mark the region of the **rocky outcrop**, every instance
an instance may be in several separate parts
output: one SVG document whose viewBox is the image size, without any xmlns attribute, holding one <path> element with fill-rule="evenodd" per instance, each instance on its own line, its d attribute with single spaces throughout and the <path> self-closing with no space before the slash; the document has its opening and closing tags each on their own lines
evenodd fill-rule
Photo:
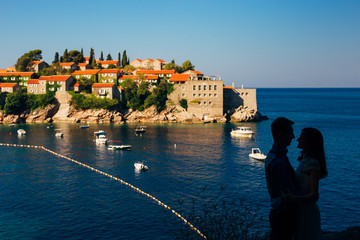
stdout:
<svg viewBox="0 0 360 240">
<path fill-rule="evenodd" d="M 240 107 L 236 109 L 234 113 L 230 116 L 230 121 L 233 122 L 254 122 L 268 119 L 267 117 L 262 115 L 258 110 L 252 109 L 245 107 L 245 108 L 241 106 Z"/>
<path fill-rule="evenodd" d="M 159 113 L 157 113 L 156 108 L 153 106 L 142 111 L 134 111 L 130 109 L 123 113 L 114 111 L 110 111 L 103 109 L 76 110 L 67 104 L 56 104 L 54 105 L 50 105 L 43 109 L 38 109 L 30 113 L 29 112 L 25 112 L 19 115 L 7 115 L 0 112 L 0 123 L 8 124 L 11 123 L 20 123 L 24 122 L 29 123 L 67 122 L 80 123 L 110 123 L 141 122 L 172 123 L 199 123 L 222 122 L 238 122 L 259 121 L 267 118 L 263 116 L 256 110 L 245 108 L 238 108 L 234 114 L 221 117 L 204 119 L 188 112 L 182 107 L 173 105 L 169 105 L 166 109 Z"/>
</svg>

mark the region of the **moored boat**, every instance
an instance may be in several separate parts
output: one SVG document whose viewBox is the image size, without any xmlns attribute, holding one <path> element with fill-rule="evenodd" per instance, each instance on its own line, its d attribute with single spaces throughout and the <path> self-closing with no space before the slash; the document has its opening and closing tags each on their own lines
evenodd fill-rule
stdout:
<svg viewBox="0 0 360 240">
<path fill-rule="evenodd" d="M 147 166 L 142 163 L 144 162 L 137 162 L 134 164 L 135 170 L 140 171 L 144 171 L 148 170 L 148 167 Z"/>
<path fill-rule="evenodd" d="M 136 134 L 142 133 L 146 132 L 147 128 L 146 126 L 138 126 L 137 128 L 136 126 L 135 133 Z"/>
<path fill-rule="evenodd" d="M 108 150 L 130 150 L 132 146 L 130 145 L 109 145 L 108 148 Z"/>
<path fill-rule="evenodd" d="M 19 136 L 21 136 L 26 135 L 26 131 L 23 129 L 18 129 L 17 132 Z"/>
<path fill-rule="evenodd" d="M 81 125 L 80 128 L 81 129 L 89 128 L 89 125 Z"/>
<path fill-rule="evenodd" d="M 108 140 L 106 137 L 106 132 L 102 130 L 100 130 L 95 132 L 94 133 L 94 134 L 96 138 L 95 140 L 96 144 L 107 144 Z"/>
<path fill-rule="evenodd" d="M 237 127 L 237 128 L 232 130 L 230 134 L 232 135 L 230 136 L 239 137 L 244 137 L 251 138 L 253 133 L 253 132 L 250 127 L 240 126 L 241 127 Z"/>
<path fill-rule="evenodd" d="M 249 158 L 250 157 L 257 160 L 264 161 L 265 161 L 265 160 L 267 156 L 263 154 L 259 148 L 252 148 L 252 152 L 249 154 Z"/>
</svg>

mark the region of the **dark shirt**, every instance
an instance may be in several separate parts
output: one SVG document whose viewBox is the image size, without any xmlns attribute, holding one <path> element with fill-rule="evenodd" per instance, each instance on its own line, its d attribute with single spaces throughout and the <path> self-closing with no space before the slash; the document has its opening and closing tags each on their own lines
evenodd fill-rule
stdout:
<svg viewBox="0 0 360 240">
<path fill-rule="evenodd" d="M 265 164 L 265 169 L 267 185 L 269 194 L 271 198 L 271 205 L 272 209 L 282 209 L 284 210 L 289 208 L 288 204 L 286 204 L 282 196 L 281 192 L 286 193 L 284 192 L 290 191 L 295 193 L 295 172 L 289 161 L 288 157 L 286 156 L 287 152 L 287 147 L 281 148 L 274 145 L 270 151 L 267 156 Z"/>
</svg>

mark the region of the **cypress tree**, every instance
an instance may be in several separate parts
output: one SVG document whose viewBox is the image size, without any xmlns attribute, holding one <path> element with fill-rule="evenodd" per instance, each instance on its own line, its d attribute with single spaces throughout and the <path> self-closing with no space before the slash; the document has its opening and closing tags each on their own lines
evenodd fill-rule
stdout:
<svg viewBox="0 0 360 240">
<path fill-rule="evenodd" d="M 83 48 L 81 48 L 81 52 L 80 52 L 82 55 L 83 57 Z"/>
<path fill-rule="evenodd" d="M 127 60 L 126 50 L 123 51 L 122 62 L 122 67 L 125 67 L 127 64 L 128 58 Z"/>
<path fill-rule="evenodd" d="M 118 56 L 118 60 L 120 64 L 121 62 L 121 55 L 119 51 Z"/>
<path fill-rule="evenodd" d="M 59 62 L 59 54 L 60 53 L 56 52 L 54 58 L 53 64 L 55 64 Z"/>
<path fill-rule="evenodd" d="M 92 47 L 90 50 L 90 53 L 89 64 L 93 66 L 93 68 L 96 64 L 94 50 Z"/>
<path fill-rule="evenodd" d="M 103 55 L 103 51 L 101 51 L 101 55 L 99 60 L 102 61 L 104 61 Z"/>
<path fill-rule="evenodd" d="M 107 55 L 107 59 L 105 60 L 113 60 L 110 53 Z"/>
<path fill-rule="evenodd" d="M 68 51 L 66 48 L 63 55 L 63 60 L 64 62 L 68 62 L 69 58 L 68 60 L 69 57 L 68 55 Z"/>
</svg>

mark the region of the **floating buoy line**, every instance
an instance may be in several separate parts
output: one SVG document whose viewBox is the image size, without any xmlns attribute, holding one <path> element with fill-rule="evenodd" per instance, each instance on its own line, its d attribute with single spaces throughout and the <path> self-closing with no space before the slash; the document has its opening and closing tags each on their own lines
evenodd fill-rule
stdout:
<svg viewBox="0 0 360 240">
<path fill-rule="evenodd" d="M 43 146 L 28 145 L 10 144 L 4 143 L 0 143 L 0 146 L 16 147 L 31 148 L 35 148 L 44 150 L 52 154 L 70 161 L 87 168 L 98 173 L 110 178 L 123 184 L 131 188 L 136 192 L 141 194 L 153 200 L 161 206 L 170 211 L 176 216 L 179 218 L 187 225 L 198 234 L 205 239 L 207 239 L 207 238 L 200 230 L 195 227 L 177 212 L 153 196 L 143 191 L 129 183 L 102 171 L 80 162 L 55 152 L 48 149 Z"/>
</svg>

